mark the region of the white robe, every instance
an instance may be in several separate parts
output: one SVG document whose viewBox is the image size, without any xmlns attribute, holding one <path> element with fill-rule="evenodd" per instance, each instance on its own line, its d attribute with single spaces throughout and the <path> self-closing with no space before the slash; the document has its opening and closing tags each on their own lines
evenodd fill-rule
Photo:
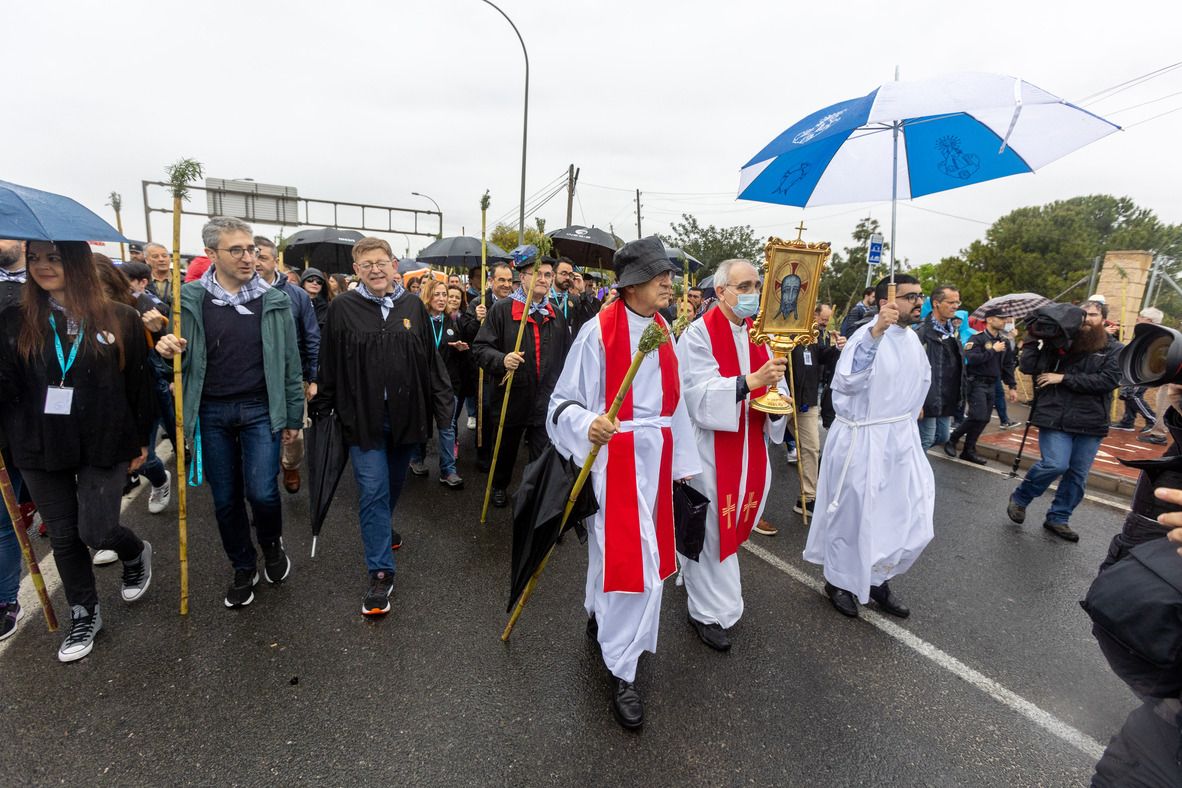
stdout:
<svg viewBox="0 0 1182 788">
<path fill-rule="evenodd" d="M 606 666 L 615 677 L 633 682 L 640 654 L 656 650 L 663 582 L 659 575 L 659 554 L 654 519 L 662 445 L 661 424 L 667 422 L 673 433 L 672 479 L 696 476 L 701 470 L 690 421 L 682 398 L 671 418 L 662 419 L 663 390 L 657 352 L 645 357 L 632 384 L 633 420 L 620 422 L 622 431 L 634 431 L 639 516 L 644 574 L 643 593 L 604 592 L 605 506 L 607 445 L 600 451 L 592 468 L 591 483 L 600 508 L 589 528 L 585 611 L 597 619 L 599 643 Z M 560 453 L 581 465 L 593 447 L 586 434 L 595 417 L 605 412 L 605 354 L 598 317 L 584 324 L 570 350 L 561 375 L 551 397 L 546 423 L 548 435 Z M 653 319 L 627 312 L 632 355 L 644 330 Z M 554 409 L 570 399 L 580 404 L 563 409 L 556 425 L 553 419 Z"/>
<path fill-rule="evenodd" d="M 718 624 L 727 630 L 738 621 L 743 611 L 738 553 L 720 562 L 719 512 L 715 458 L 715 431 L 738 432 L 741 411 L 750 419 L 750 395 L 742 402 L 736 400 L 736 377 L 721 377 L 705 321 L 697 319 L 683 334 L 677 345 L 683 399 L 693 425 L 703 471 L 690 484 L 710 499 L 703 548 L 696 562 L 678 554 L 688 599 L 688 613 L 698 622 Z M 745 324 L 736 325 L 727 320 L 734 340 L 741 375 L 750 374 L 749 334 Z M 788 418 L 781 418 L 776 421 L 766 420 L 764 430 L 764 453 L 768 439 L 779 444 L 783 441 Z M 769 461 L 761 500 L 754 522 L 760 521 L 771 485 L 772 469 Z M 742 456 L 743 468 L 739 481 L 739 490 L 746 489 L 748 467 L 745 437 Z M 789 388 L 781 381 L 782 392 Z"/>
<path fill-rule="evenodd" d="M 895 325 L 885 331 L 871 366 L 854 374 L 853 364 L 859 345 L 873 342 L 870 323 L 856 331 L 841 353 L 832 383 L 833 403 L 837 418 L 827 434 L 820 471 L 816 505 L 804 553 L 805 560 L 823 565 L 826 581 L 852 593 L 865 605 L 871 588 L 907 571 L 933 537 L 934 479 L 921 447 L 916 422 L 929 388 L 931 368 L 915 332 Z"/>
</svg>

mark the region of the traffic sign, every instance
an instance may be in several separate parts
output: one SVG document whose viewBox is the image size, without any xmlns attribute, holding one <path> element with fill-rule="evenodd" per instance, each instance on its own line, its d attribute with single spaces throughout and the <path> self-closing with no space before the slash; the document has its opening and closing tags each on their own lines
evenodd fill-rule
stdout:
<svg viewBox="0 0 1182 788">
<path fill-rule="evenodd" d="M 876 265 L 881 263 L 883 244 L 883 235 L 876 233 L 870 236 L 867 261 L 868 265 Z"/>
</svg>

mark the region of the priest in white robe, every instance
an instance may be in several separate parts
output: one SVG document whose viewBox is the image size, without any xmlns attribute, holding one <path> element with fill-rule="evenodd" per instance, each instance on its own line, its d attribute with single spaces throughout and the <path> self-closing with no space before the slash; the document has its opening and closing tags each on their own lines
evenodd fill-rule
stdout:
<svg viewBox="0 0 1182 788">
<path fill-rule="evenodd" d="M 782 384 L 788 360 L 771 356 L 766 346 L 750 342 L 751 318 L 759 311 L 760 285 L 757 269 L 747 260 L 735 259 L 721 262 L 713 277 L 718 304 L 687 329 L 677 344 L 683 398 L 693 425 L 703 472 L 689 483 L 710 500 L 702 550 L 696 560 L 679 554 L 682 576 L 687 593 L 688 621 L 706 645 L 723 652 L 731 646 L 729 630 L 743 613 L 738 550 L 762 515 L 772 478 L 766 442 L 782 443 L 788 418 L 771 417 L 750 407 L 751 399 L 763 395 L 771 383 Z"/>
<path fill-rule="evenodd" d="M 616 252 L 613 261 L 620 296 L 580 329 L 551 398 L 546 425 L 550 437 L 559 452 L 581 465 L 595 444 L 603 446 L 593 466 L 590 481 L 600 508 L 588 527 L 588 568 L 585 602 L 588 635 L 597 638 L 605 665 L 615 679 L 613 710 L 620 724 L 632 730 L 643 724 L 643 702 L 634 682 L 639 657 L 644 651 L 655 652 L 664 579 L 676 571 L 672 500 L 673 482 L 697 475 L 701 470 L 691 424 L 681 397 L 676 355 L 670 341 L 644 359 L 615 422 L 604 415 L 612 403 L 645 329 L 655 320 L 665 324 L 657 312 L 671 301 L 673 268 L 659 239 L 655 236 L 628 243 Z"/>
<path fill-rule="evenodd" d="M 931 371 L 925 352 L 910 325 L 919 322 L 923 296 L 917 279 L 896 273 L 897 299 L 887 302 L 887 278 L 877 284 L 876 297 L 881 308 L 877 317 L 854 333 L 843 350 L 831 385 L 836 418 L 826 438 L 815 510 L 803 558 L 824 567 L 827 594 L 837 611 L 854 618 L 858 615 L 857 602 L 873 601 L 886 613 L 905 618 L 910 612 L 889 587 L 888 580 L 907 571 L 933 537 L 934 480 L 920 443 L 916 422 L 929 386 Z"/>
</svg>

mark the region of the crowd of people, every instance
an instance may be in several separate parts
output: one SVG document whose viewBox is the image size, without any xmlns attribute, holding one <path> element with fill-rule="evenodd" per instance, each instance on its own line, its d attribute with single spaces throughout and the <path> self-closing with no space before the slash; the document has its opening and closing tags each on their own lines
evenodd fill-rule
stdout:
<svg viewBox="0 0 1182 788">
<path fill-rule="evenodd" d="M 814 310 L 815 340 L 781 359 L 751 341 L 749 329 L 760 305 L 761 273 L 747 259 L 721 261 L 710 293 L 691 287 L 679 305 L 673 295 L 674 265 L 656 236 L 625 244 L 614 256 L 615 287 L 598 292 L 570 260 L 523 245 L 481 277 L 403 276 L 387 241 L 366 237 L 352 246 L 353 276 L 282 269 L 276 245 L 239 219 L 218 217 L 203 226 L 204 260 L 193 260 L 177 293 L 166 248 L 150 243 L 120 267 L 98 257 L 82 242 L 0 241 L 0 446 L 15 486 L 40 512 L 72 613 L 58 656 L 64 663 L 87 656 L 103 623 L 93 564 L 122 562 L 121 597 L 128 604 L 144 597 L 152 580 L 152 545 L 119 523 L 120 491 L 147 477 L 150 513 L 166 510 L 174 481 L 156 453 L 159 438 L 173 442 L 172 359 L 180 356 L 190 483 L 208 483 L 231 580 L 222 600 L 228 609 L 250 606 L 259 583 L 282 584 L 293 571 L 284 543 L 283 490 L 300 490 L 304 428 L 325 418 L 338 421 L 354 476 L 367 582 L 360 613 L 376 617 L 390 612 L 398 548 L 397 505 L 408 474 L 428 477 L 427 443 L 438 444 L 438 480 L 447 491 L 464 487 L 455 462 L 462 420 L 475 441 L 478 471 L 491 474 L 491 504 L 507 507 L 522 442 L 532 462 L 550 445 L 577 464 L 603 446 L 590 477 L 599 510 L 588 523 L 587 628 L 615 682 L 612 709 L 623 727 L 639 727 L 645 714 L 634 676 L 641 653 L 655 651 L 663 581 L 679 570 L 687 591 L 687 620 L 706 646 L 726 651 L 743 610 L 738 549 L 752 532 L 773 537 L 779 528 L 763 515 L 773 476 L 771 444 L 791 442 L 801 481 L 795 509 L 810 527 L 803 557 L 821 566 L 834 609 L 851 618 L 870 601 L 887 614 L 906 618 L 910 610 L 888 583 L 911 567 L 933 536 L 934 480 L 926 452 L 933 447 L 978 465 L 977 441 L 997 408 L 1002 428 L 1013 426 L 1002 406 L 1018 399 L 1017 370 L 1034 381 L 1031 423 L 1038 426 L 1040 458 L 1012 493 L 1005 511 L 1016 524 L 1056 478 L 1060 482 L 1043 524 L 1057 538 L 1079 540 L 1069 524 L 1103 434 L 1120 374 L 1103 298 L 1088 299 L 1070 347 L 1051 347 L 1028 336 L 1018 349 L 1007 313 L 986 309 L 982 329 L 972 333 L 955 285 L 939 285 L 926 298 L 917 279 L 901 273 L 868 289 L 833 331 L 833 306 L 819 302 Z M 7 511 L 0 515 L 0 639 L 12 635 L 23 612 L 17 600 L 20 561 Z M 703 549 L 695 557 L 677 553 L 672 498 L 686 484 L 709 500 Z M 642 359 L 616 418 L 606 416 L 643 337 L 654 324 L 670 334 L 676 321 L 681 332 Z M 1141 414 L 1151 443 L 1160 421 L 1140 390 L 1126 389 L 1123 428 Z M 764 414 L 751 403 L 774 384 L 792 396 L 794 418 Z M 181 317 L 179 337 L 168 324 L 177 298 Z M 1141 319 L 1160 323 L 1161 312 L 1147 309 Z"/>
</svg>

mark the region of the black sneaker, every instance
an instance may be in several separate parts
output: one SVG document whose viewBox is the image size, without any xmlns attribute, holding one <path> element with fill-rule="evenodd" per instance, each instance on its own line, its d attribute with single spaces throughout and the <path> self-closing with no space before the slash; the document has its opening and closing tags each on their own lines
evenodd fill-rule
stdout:
<svg viewBox="0 0 1182 788">
<path fill-rule="evenodd" d="M 1140 434 L 1136 437 L 1138 441 L 1159 445 L 1166 445 L 1168 441 L 1165 437 L 1153 434 Z"/>
<path fill-rule="evenodd" d="M 413 461 L 409 463 L 409 469 L 412 474 L 417 477 L 426 477 L 428 474 L 428 470 L 424 462 L 420 461 Z"/>
<path fill-rule="evenodd" d="M 283 581 L 289 576 L 291 569 L 291 562 L 285 552 L 281 540 L 271 545 L 263 545 L 262 550 L 264 557 L 264 576 L 268 583 L 277 584 Z"/>
<path fill-rule="evenodd" d="M 395 551 L 399 550 L 402 546 L 403 542 L 401 534 L 395 530 L 391 529 L 392 543 L 392 550 Z"/>
<path fill-rule="evenodd" d="M 1121 431 L 1134 431 L 1135 427 L 1135 423 L 1121 423 L 1111 425 L 1111 429 Z"/>
<path fill-rule="evenodd" d="M 810 516 L 814 514 L 815 508 L 815 500 L 808 500 L 805 504 L 804 510 L 806 510 Z M 793 507 L 793 511 L 798 514 L 804 514 L 799 499 L 796 499 Z"/>
<path fill-rule="evenodd" d="M 25 614 L 18 600 L 15 600 L 9 603 L 0 603 L 0 642 L 11 636 L 15 633 L 18 623 Z"/>
<path fill-rule="evenodd" d="M 140 477 L 134 473 L 129 473 L 126 478 L 125 484 L 121 495 L 126 496 L 140 484 Z"/>
<path fill-rule="evenodd" d="M 93 611 L 89 611 L 81 605 L 74 605 L 71 610 L 71 624 L 70 629 L 58 652 L 59 661 L 66 663 L 82 659 L 92 651 L 95 637 L 102 627 L 101 615 L 97 603 Z"/>
<path fill-rule="evenodd" d="M 140 556 L 132 561 L 123 563 L 121 596 L 125 602 L 134 602 L 142 597 L 149 587 L 152 575 L 152 545 L 145 540 Z"/>
<path fill-rule="evenodd" d="M 256 569 L 235 569 L 233 583 L 227 591 L 224 602 L 227 609 L 248 606 L 254 600 L 253 587 L 259 582 L 259 576 Z"/>
<path fill-rule="evenodd" d="M 1142 429 L 1141 429 L 1139 434 L 1150 434 L 1156 426 L 1157 422 L 1156 420 L 1149 423 Z"/>
<path fill-rule="evenodd" d="M 370 572 L 371 583 L 364 599 L 361 611 L 363 615 L 372 616 L 387 614 L 391 608 L 389 598 L 393 589 L 393 573 L 384 571 Z"/>
<path fill-rule="evenodd" d="M 504 489 L 498 488 L 493 488 L 491 492 L 491 502 L 494 508 L 505 508 L 508 504 L 508 498 L 507 493 Z"/>
</svg>

